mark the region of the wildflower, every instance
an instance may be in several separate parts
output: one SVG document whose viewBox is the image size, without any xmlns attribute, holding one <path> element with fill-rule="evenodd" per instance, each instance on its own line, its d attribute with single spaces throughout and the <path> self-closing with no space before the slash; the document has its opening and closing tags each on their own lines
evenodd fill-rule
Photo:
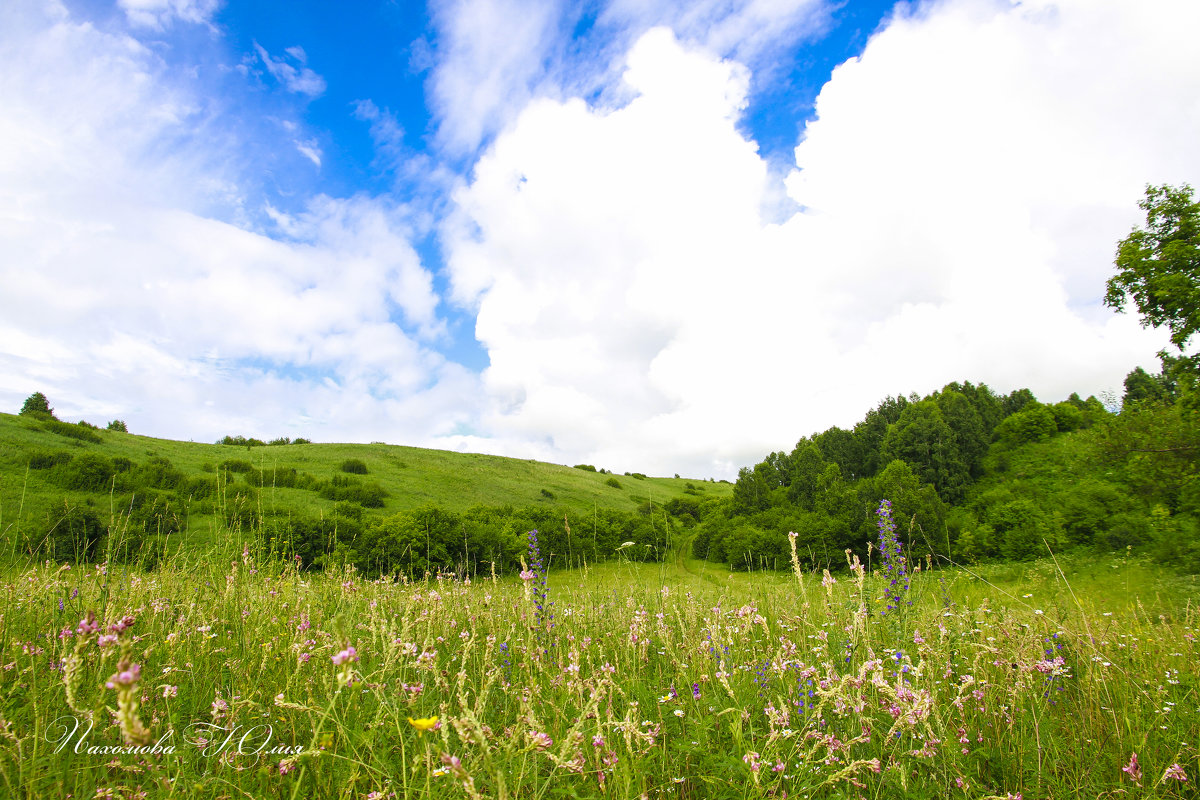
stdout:
<svg viewBox="0 0 1200 800">
<path fill-rule="evenodd" d="M 227 702 L 218 695 L 211 704 L 210 711 L 212 717 L 214 721 L 220 720 L 227 712 L 229 707 Z"/>
<path fill-rule="evenodd" d="M 1142 772 L 1138 760 L 1136 752 L 1131 754 L 1131 758 L 1128 764 L 1121 770 L 1128 774 L 1131 780 L 1140 785 L 1140 780 L 1142 776 Z"/>
<path fill-rule="evenodd" d="M 93 613 L 90 610 L 87 615 L 78 625 L 76 629 L 77 633 L 81 636 L 87 637 L 99 630 L 99 623 L 97 622 Z"/>
<path fill-rule="evenodd" d="M 151 738 L 151 732 L 143 726 L 138 715 L 140 690 L 138 684 L 140 677 L 140 665 L 131 662 L 125 657 L 118 662 L 116 673 L 105 683 L 106 687 L 117 691 L 118 703 L 117 722 L 128 746 L 147 744 Z"/>
<path fill-rule="evenodd" d="M 294 757 L 281 760 L 278 767 L 280 775 L 285 775 L 295 770 L 297 766 L 297 759 Z"/>
<path fill-rule="evenodd" d="M 1184 783 L 1188 780 L 1185 772 L 1181 766 L 1177 763 L 1173 763 L 1166 770 L 1161 780 L 1174 779 Z"/>
<path fill-rule="evenodd" d="M 525 587 L 532 587 L 533 600 L 536 610 L 536 619 L 538 627 L 546 630 L 553 627 L 553 615 L 551 611 L 553 603 L 548 600 L 547 581 L 538 542 L 538 533 L 536 529 L 528 532 L 528 552 L 534 577 L 525 583 Z"/>
<path fill-rule="evenodd" d="M 701 698 L 701 694 L 700 687 L 699 683 L 692 683 L 692 690 L 693 698 L 697 700 Z"/>
<path fill-rule="evenodd" d="M 178 696 L 178 686 L 174 685 L 163 685 L 163 699 L 172 698 Z"/>
<path fill-rule="evenodd" d="M 909 580 L 907 576 L 906 562 L 902 554 L 902 548 L 895 531 L 895 525 L 891 518 L 892 508 L 890 501 L 883 499 L 877 510 L 880 549 L 884 576 L 888 583 L 888 587 L 885 591 L 886 608 L 880 614 L 885 614 L 889 611 L 898 610 L 903 592 L 909 590 Z"/>
<path fill-rule="evenodd" d="M 431 716 L 433 717 L 414 719 L 408 716 L 407 720 L 411 726 L 415 728 L 422 736 L 424 732 L 436 729 L 438 725 L 438 716 Z"/>
<path fill-rule="evenodd" d="M 334 665 L 339 666 L 351 662 L 357 662 L 359 659 L 356 650 L 353 646 L 349 646 L 332 657 L 332 661 Z"/>
<path fill-rule="evenodd" d="M 553 739 L 547 734 L 543 732 L 534 732 L 529 735 L 531 741 L 539 750 L 543 750 L 547 749 L 553 745 Z"/>
</svg>

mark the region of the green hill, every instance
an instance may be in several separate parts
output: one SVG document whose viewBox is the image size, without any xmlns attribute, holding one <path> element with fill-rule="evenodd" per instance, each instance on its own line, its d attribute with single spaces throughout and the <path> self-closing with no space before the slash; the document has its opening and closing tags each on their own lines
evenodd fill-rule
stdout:
<svg viewBox="0 0 1200 800">
<path fill-rule="evenodd" d="M 356 539 L 387 519 L 431 509 L 495 526 L 500 518 L 514 523 L 565 519 L 578 535 L 612 529 L 617 521 L 647 521 L 664 529 L 687 525 L 704 499 L 729 497 L 732 485 L 709 481 L 608 474 L 590 469 L 501 457 L 381 444 L 270 444 L 258 446 L 180 442 L 62 422 L 46 417 L 0 414 L 0 524 L 9 558 L 98 558 L 97 549 L 119 531 L 138 547 L 167 538 L 188 547 L 226 545 L 249 534 L 284 540 L 296 530 L 334 525 L 337 540 Z M 313 558 L 335 549 L 333 544 L 305 554 Z"/>
</svg>

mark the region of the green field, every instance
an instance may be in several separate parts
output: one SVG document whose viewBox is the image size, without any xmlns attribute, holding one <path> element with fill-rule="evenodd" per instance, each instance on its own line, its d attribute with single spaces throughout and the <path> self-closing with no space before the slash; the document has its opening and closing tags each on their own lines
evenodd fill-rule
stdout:
<svg viewBox="0 0 1200 800">
<path fill-rule="evenodd" d="M 1200 772 L 1197 583 L 1130 557 L 917 572 L 897 611 L 880 615 L 885 579 L 877 572 L 822 582 L 822 574 L 732 572 L 684 557 L 682 548 L 660 564 L 617 562 L 549 573 L 548 579 L 365 581 L 353 571 L 309 574 L 232 549 L 215 558 L 178 559 L 149 574 L 123 568 L 42 566 L 6 575 L 0 647 L 6 677 L 0 692 L 0 793 L 7 797 L 354 798 L 411 797 L 594 798 L 1193 797 Z"/>
</svg>

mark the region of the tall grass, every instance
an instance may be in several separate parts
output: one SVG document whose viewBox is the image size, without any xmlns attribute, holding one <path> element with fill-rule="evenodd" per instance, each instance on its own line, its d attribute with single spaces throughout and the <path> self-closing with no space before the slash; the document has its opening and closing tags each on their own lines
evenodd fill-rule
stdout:
<svg viewBox="0 0 1200 800">
<path fill-rule="evenodd" d="M 623 562 L 552 572 L 536 596 L 516 577 L 365 582 L 355 571 L 306 575 L 288 563 L 264 562 L 229 539 L 227 548 L 203 559 L 181 553 L 164 556 L 157 570 L 42 565 L 6 575 L 0 629 L 0 794 L 5 797 L 253 797 L 741 798 L 762 797 L 1193 797 L 1200 772 L 1196 586 L 1131 557 L 1095 562 L 916 571 L 903 604 L 881 616 L 887 585 L 877 574 L 733 573 L 683 558 L 655 565 Z"/>
</svg>

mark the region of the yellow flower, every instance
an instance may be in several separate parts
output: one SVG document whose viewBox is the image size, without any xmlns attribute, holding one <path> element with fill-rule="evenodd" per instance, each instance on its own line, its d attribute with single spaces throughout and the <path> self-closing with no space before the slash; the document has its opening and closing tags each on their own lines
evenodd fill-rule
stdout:
<svg viewBox="0 0 1200 800">
<path fill-rule="evenodd" d="M 422 734 L 427 731 L 434 729 L 437 725 L 438 721 L 438 716 L 433 716 L 426 718 L 414 719 L 410 717 L 407 718 L 408 722 Z"/>
</svg>

